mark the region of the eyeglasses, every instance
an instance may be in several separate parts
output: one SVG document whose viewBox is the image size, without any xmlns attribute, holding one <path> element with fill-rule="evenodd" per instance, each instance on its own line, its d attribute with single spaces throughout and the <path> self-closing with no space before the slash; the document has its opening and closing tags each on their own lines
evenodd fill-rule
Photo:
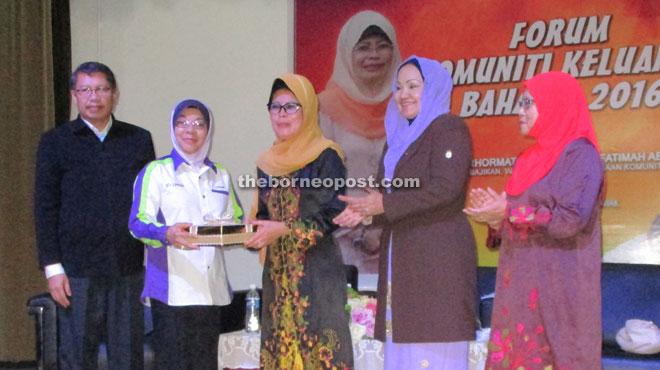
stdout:
<svg viewBox="0 0 660 370">
<path fill-rule="evenodd" d="M 282 105 L 278 103 L 272 103 L 269 105 L 267 104 L 268 111 L 272 114 L 279 114 L 283 108 L 287 114 L 294 114 L 302 107 L 301 104 L 294 102 L 289 102 Z"/>
<path fill-rule="evenodd" d="M 178 120 L 176 121 L 175 122 L 175 127 L 182 128 L 188 127 L 197 128 L 201 128 L 206 127 L 206 123 L 202 120 L 196 120 L 192 122 L 185 120 Z"/>
<path fill-rule="evenodd" d="M 520 98 L 522 99 L 518 102 L 518 106 L 521 108 L 528 109 L 531 105 L 535 104 L 535 101 L 533 99 L 525 98 Z"/>
<path fill-rule="evenodd" d="M 112 89 L 111 87 L 103 86 L 100 86 L 92 88 L 88 87 L 84 87 L 79 89 L 75 89 L 76 92 L 81 96 L 87 97 L 91 96 L 92 91 L 93 92 L 98 96 L 104 96 L 109 94 L 109 93 Z"/>
</svg>

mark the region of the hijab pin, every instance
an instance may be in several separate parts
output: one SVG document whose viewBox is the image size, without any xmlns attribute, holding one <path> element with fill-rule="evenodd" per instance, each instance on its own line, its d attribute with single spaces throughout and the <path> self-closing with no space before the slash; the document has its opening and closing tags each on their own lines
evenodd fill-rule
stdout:
<svg viewBox="0 0 660 370">
<path fill-rule="evenodd" d="M 445 153 L 445 158 L 449 159 L 452 158 L 453 154 L 451 150 L 447 150 Z"/>
</svg>

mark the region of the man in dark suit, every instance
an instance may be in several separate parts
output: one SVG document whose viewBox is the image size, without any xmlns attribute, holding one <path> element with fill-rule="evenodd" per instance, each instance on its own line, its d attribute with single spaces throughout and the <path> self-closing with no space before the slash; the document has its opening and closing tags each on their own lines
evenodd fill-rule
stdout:
<svg viewBox="0 0 660 370">
<path fill-rule="evenodd" d="M 139 298 L 143 283 L 143 245 L 131 236 L 127 227 L 132 200 L 132 185 L 141 168 L 155 157 L 151 135 L 147 130 L 115 119 L 111 114 L 120 94 L 113 73 L 106 65 L 96 62 L 87 62 L 80 65 L 71 75 L 71 96 L 79 111 L 78 117 L 43 134 L 38 148 L 36 168 L 35 207 L 36 231 L 40 265 L 45 271 L 51 296 L 58 303 L 59 345 L 60 369 L 96 369 L 99 341 L 104 339 L 107 344 L 109 369 L 143 369 L 143 310 Z"/>
</svg>

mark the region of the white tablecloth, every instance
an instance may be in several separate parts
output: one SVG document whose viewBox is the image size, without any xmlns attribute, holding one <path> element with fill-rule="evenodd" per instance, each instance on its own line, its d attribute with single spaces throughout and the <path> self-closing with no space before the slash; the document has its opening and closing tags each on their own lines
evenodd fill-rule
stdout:
<svg viewBox="0 0 660 370">
<path fill-rule="evenodd" d="M 254 369 L 259 367 L 260 334 L 249 334 L 242 330 L 220 335 L 219 339 L 218 366 L 219 370 L 226 368 L 235 369 Z M 376 340 L 364 339 L 353 347 L 355 370 L 382 370 L 384 362 L 384 346 L 382 342 Z M 470 342 L 469 359 L 469 370 L 483 370 L 485 365 L 487 336 L 481 335 L 476 342 L 474 341 Z"/>
<path fill-rule="evenodd" d="M 259 368 L 260 344 L 260 333 L 248 334 L 243 330 L 234 332 L 221 334 L 219 338 L 218 359 L 218 369 L 221 370 L 225 368 L 236 369 L 252 369 Z"/>
</svg>

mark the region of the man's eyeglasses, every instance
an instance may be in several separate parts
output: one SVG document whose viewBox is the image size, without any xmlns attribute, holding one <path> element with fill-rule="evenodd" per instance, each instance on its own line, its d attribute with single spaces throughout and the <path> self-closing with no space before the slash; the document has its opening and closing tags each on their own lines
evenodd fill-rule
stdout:
<svg viewBox="0 0 660 370">
<path fill-rule="evenodd" d="M 206 127 L 206 123 L 202 120 L 196 120 L 192 122 L 185 120 L 179 120 L 175 121 L 175 127 L 183 128 L 188 127 L 199 128 Z"/>
<path fill-rule="evenodd" d="M 289 102 L 287 103 L 282 105 L 278 103 L 271 103 L 269 106 L 267 103 L 268 111 L 272 114 L 279 114 L 283 108 L 287 114 L 294 114 L 301 108 L 301 104 L 293 102 Z"/>
<path fill-rule="evenodd" d="M 532 99 L 526 98 L 520 98 L 522 99 L 518 102 L 518 106 L 521 108 L 527 109 L 536 102 Z"/>
<path fill-rule="evenodd" d="M 92 88 L 88 87 L 84 87 L 74 90 L 81 96 L 87 97 L 91 96 L 92 91 L 93 92 L 98 96 L 105 96 L 109 94 L 112 90 L 112 87 L 102 86 Z"/>
</svg>

